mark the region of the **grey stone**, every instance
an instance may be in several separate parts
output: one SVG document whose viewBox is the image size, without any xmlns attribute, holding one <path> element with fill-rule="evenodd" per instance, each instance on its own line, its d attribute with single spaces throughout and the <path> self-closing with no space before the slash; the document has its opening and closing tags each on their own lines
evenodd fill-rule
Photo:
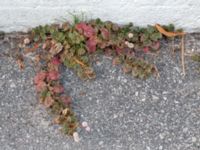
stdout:
<svg viewBox="0 0 200 150">
<path fill-rule="evenodd" d="M 188 58 L 186 58 L 187 73 L 184 79 L 179 72 L 181 71 L 180 64 L 176 61 L 180 58 L 177 55 L 174 60 L 169 54 L 169 48 L 167 42 L 163 40 L 160 56 L 153 61 L 158 67 L 160 75 L 159 79 L 152 77 L 144 81 L 132 77 L 123 73 L 119 66 L 113 67 L 110 58 L 99 56 L 99 63 L 93 65 L 98 77 L 94 80 L 84 82 L 79 79 L 72 70 L 68 69 L 62 68 L 62 81 L 66 90 L 71 96 L 73 100 L 72 106 L 80 122 L 87 121 L 92 130 L 88 132 L 81 128 L 77 129 L 81 139 L 80 143 L 75 143 L 72 138 L 64 135 L 59 130 L 59 126 L 51 125 L 52 117 L 44 107 L 39 105 L 32 80 L 35 74 L 34 69 L 29 62 L 29 58 L 26 59 L 26 67 L 24 71 L 20 71 L 17 65 L 13 59 L 0 55 L 0 149 L 5 150 L 76 150 L 155 150 L 163 149 L 164 150 L 199 150 L 200 146 L 199 142 L 200 136 L 200 95 L 196 93 L 200 92 L 200 77 L 198 72 L 194 71 L 198 64 L 193 62 Z M 15 40 L 9 39 L 12 41 L 0 41 L 0 54 L 8 51 Z M 200 34 L 192 35 L 194 40 L 200 38 Z M 156 101 L 152 100 L 152 95 L 156 95 Z M 197 45 L 196 49 L 200 49 L 200 41 Z M 84 90 L 85 95 L 80 95 Z"/>
</svg>

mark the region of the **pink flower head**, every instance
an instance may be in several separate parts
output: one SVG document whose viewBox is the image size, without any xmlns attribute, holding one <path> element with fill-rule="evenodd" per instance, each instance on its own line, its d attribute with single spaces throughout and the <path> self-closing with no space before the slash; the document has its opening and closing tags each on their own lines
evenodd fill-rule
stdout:
<svg viewBox="0 0 200 150">
<path fill-rule="evenodd" d="M 82 22 L 83 23 L 80 23 L 76 24 L 75 28 L 86 37 L 88 37 L 88 38 L 93 36 L 94 34 L 95 36 L 95 31 L 92 26 L 88 25 L 87 24 Z"/>
<path fill-rule="evenodd" d="M 56 65 L 60 65 L 61 62 L 60 61 L 58 58 L 59 57 L 54 57 L 51 61 L 52 64 Z"/>
<path fill-rule="evenodd" d="M 51 80 L 58 80 L 60 75 L 59 72 L 55 71 L 50 71 L 48 74 L 48 79 Z"/>
<path fill-rule="evenodd" d="M 143 50 L 145 53 L 149 52 L 149 47 L 144 47 Z"/>
<path fill-rule="evenodd" d="M 64 92 L 64 87 L 60 85 L 56 86 L 54 86 L 52 90 L 53 92 L 59 94 Z"/>
<path fill-rule="evenodd" d="M 47 73 L 44 71 L 40 71 L 42 72 L 37 73 L 35 77 L 34 78 L 34 83 L 37 84 L 42 81 L 44 81 L 47 76 Z"/>
</svg>

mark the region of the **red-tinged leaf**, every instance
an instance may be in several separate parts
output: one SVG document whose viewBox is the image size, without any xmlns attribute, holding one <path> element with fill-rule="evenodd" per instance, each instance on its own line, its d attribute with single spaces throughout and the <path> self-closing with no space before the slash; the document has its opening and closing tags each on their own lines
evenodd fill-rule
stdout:
<svg viewBox="0 0 200 150">
<path fill-rule="evenodd" d="M 123 52 L 123 49 L 118 47 L 115 48 L 117 49 L 115 49 L 117 54 L 119 55 L 120 54 Z"/>
<path fill-rule="evenodd" d="M 160 47 L 160 42 L 158 41 L 156 42 L 154 42 L 151 46 L 152 49 L 154 50 L 158 50 Z"/>
<path fill-rule="evenodd" d="M 75 29 L 76 27 L 76 31 L 77 30 L 81 33 L 83 33 L 83 29 L 87 26 L 86 23 L 81 22 L 81 23 L 76 24 Z"/>
<path fill-rule="evenodd" d="M 63 49 L 63 45 L 60 43 L 57 43 L 53 44 L 53 45 L 50 50 L 49 53 L 53 55 L 54 56 L 61 52 Z"/>
<path fill-rule="evenodd" d="M 45 90 L 47 86 L 45 82 L 43 81 L 39 81 L 36 85 L 36 91 L 40 92 Z"/>
<path fill-rule="evenodd" d="M 103 39 L 108 40 L 110 36 L 110 35 L 109 31 L 105 28 L 102 28 L 101 30 L 101 34 L 103 38 Z"/>
<path fill-rule="evenodd" d="M 47 76 L 47 73 L 44 71 L 42 71 L 38 73 L 37 74 L 34 78 L 34 83 L 37 84 L 42 81 L 44 81 Z"/>
<path fill-rule="evenodd" d="M 119 57 L 115 57 L 112 61 L 112 64 L 113 66 L 118 65 L 122 62 L 121 61 Z"/>
<path fill-rule="evenodd" d="M 95 37 L 91 37 L 86 43 L 86 47 L 89 53 L 90 52 L 91 53 L 96 51 L 96 49 L 97 41 Z"/>
<path fill-rule="evenodd" d="M 62 96 L 64 97 L 61 97 L 62 102 L 66 105 L 70 105 L 71 103 L 71 97 L 67 96 Z"/>
<path fill-rule="evenodd" d="M 52 106 L 54 102 L 54 100 L 51 96 L 47 96 L 44 101 L 44 105 L 48 108 Z"/>
<path fill-rule="evenodd" d="M 145 53 L 149 52 L 149 47 L 144 47 L 143 50 Z"/>
<path fill-rule="evenodd" d="M 78 23 L 80 24 L 76 24 L 75 28 L 82 34 L 86 37 L 90 38 L 91 37 L 95 35 L 95 31 L 93 27 L 89 25 L 88 25 L 85 23 Z"/>
<path fill-rule="evenodd" d="M 48 74 L 48 79 L 51 80 L 58 80 L 60 75 L 59 72 L 55 71 L 50 71 Z"/>
<path fill-rule="evenodd" d="M 52 64 L 55 65 L 60 65 L 61 63 L 59 59 L 57 58 L 59 57 L 54 57 L 51 61 Z"/>
<path fill-rule="evenodd" d="M 91 26 L 87 26 L 84 30 L 84 36 L 89 37 L 87 38 L 94 36 L 95 35 L 95 31 Z"/>
<path fill-rule="evenodd" d="M 54 86 L 52 90 L 54 93 L 59 94 L 64 92 L 64 87 L 60 85 L 56 85 L 58 86 Z"/>
</svg>

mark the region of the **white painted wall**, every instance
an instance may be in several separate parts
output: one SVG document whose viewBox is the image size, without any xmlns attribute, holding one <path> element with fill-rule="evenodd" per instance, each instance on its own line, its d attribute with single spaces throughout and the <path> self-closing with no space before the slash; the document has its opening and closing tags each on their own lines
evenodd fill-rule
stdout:
<svg viewBox="0 0 200 150">
<path fill-rule="evenodd" d="M 0 0 L 0 30 L 7 31 L 5 32 L 27 30 L 28 28 L 43 24 L 55 22 L 55 20 L 64 17 L 70 18 L 67 12 L 85 12 L 88 18 L 94 18 L 99 17 L 104 20 L 109 20 L 114 21 L 118 23 L 122 23 L 133 22 L 137 25 L 142 25 L 153 24 L 157 23 L 164 24 L 173 23 L 179 27 L 182 27 L 186 30 L 190 32 L 195 31 L 200 31 L 200 0 Z"/>
</svg>

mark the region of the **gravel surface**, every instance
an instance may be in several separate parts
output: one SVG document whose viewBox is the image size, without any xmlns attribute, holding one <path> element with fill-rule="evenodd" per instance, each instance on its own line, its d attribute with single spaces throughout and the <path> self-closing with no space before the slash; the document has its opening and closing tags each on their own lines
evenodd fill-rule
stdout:
<svg viewBox="0 0 200 150">
<path fill-rule="evenodd" d="M 112 67 L 111 58 L 103 56 L 98 57 L 99 61 L 93 65 L 98 77 L 94 80 L 85 82 L 81 81 L 71 70 L 65 68 L 62 72 L 62 80 L 66 90 L 72 96 L 74 109 L 80 121 L 87 121 L 91 129 L 90 133 L 81 128 L 77 129 L 81 139 L 80 143 L 75 143 L 73 139 L 62 134 L 59 130 L 59 126 L 55 125 L 51 125 L 51 118 L 48 112 L 38 103 L 32 80 L 35 74 L 33 67 L 27 64 L 24 71 L 20 71 L 15 61 L 11 58 L 0 55 L 0 149 L 3 150 L 98 150 L 200 150 L 200 75 L 195 70 L 198 65 L 187 58 L 186 60 L 187 74 L 184 78 L 181 74 L 181 69 L 178 54 L 176 58 L 171 58 L 169 47 L 165 40 L 163 41 L 160 56 L 153 61 L 157 65 L 160 75 L 159 79 L 152 77 L 144 81 L 134 78 L 129 75 L 125 75 L 118 66 Z M 187 35 L 186 48 L 190 51 L 198 51 L 200 48 L 200 34 Z M 5 40 L 0 40 L 0 54 L 7 52 L 12 48 L 14 39 Z"/>
</svg>

